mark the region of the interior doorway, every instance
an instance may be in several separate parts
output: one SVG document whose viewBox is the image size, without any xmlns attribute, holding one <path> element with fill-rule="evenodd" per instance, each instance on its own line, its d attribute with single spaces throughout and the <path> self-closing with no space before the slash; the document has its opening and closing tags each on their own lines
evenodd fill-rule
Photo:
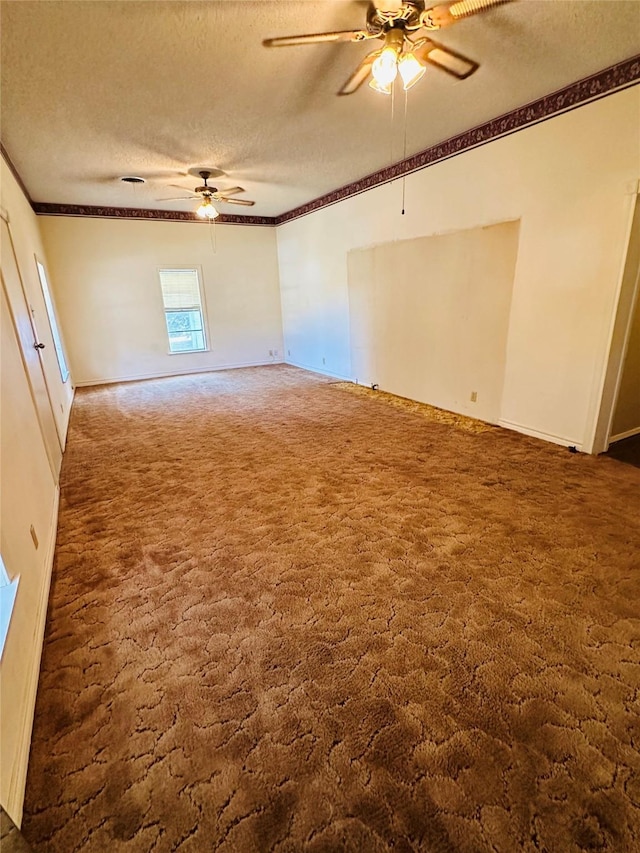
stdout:
<svg viewBox="0 0 640 853">
<path fill-rule="evenodd" d="M 628 331 L 609 436 L 609 444 L 632 441 L 636 440 L 640 443 L 640 305 L 638 277 L 640 276 L 640 266 L 636 276 L 635 303 L 632 307 Z"/>
<path fill-rule="evenodd" d="M 616 316 L 612 333 L 609 355 L 593 442 L 593 453 L 609 452 L 613 456 L 626 455 L 627 450 L 633 455 L 640 453 L 640 194 L 634 193 L 626 255 L 623 268 Z"/>
</svg>

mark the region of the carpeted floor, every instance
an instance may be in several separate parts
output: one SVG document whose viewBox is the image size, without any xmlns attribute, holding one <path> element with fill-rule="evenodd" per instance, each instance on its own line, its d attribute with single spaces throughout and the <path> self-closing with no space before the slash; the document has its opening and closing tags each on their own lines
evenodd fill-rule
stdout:
<svg viewBox="0 0 640 853">
<path fill-rule="evenodd" d="M 356 394 L 295 368 L 273 366 L 78 391 L 64 463 L 58 545 L 34 731 L 23 831 L 37 853 L 300 851 L 486 853 L 638 850 L 640 834 L 640 609 L 640 470 L 605 457 L 593 458 L 496 428 L 479 432 L 394 406 L 374 394 Z"/>
</svg>

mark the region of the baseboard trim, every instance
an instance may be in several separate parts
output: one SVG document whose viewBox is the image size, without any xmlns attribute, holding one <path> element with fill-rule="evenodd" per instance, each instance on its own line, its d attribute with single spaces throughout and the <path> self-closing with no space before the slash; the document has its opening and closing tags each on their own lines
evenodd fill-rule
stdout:
<svg viewBox="0 0 640 853">
<path fill-rule="evenodd" d="M 350 376 L 340 374 L 329 371 L 320 367 L 309 365 L 288 359 L 287 359 L 282 363 L 322 375 L 328 376 L 342 381 L 353 382 Z"/>
<path fill-rule="evenodd" d="M 116 377 L 87 379 L 75 382 L 75 387 L 90 387 L 108 384 L 115 384 L 190 375 L 195 374 L 223 371 L 229 369 L 238 369 L 247 367 L 268 366 L 276 364 L 284 364 L 282 360 L 270 360 L 266 361 L 244 362 L 209 366 L 201 368 L 195 368 L 187 370 L 179 370 L 156 373 L 138 374 Z"/>
<path fill-rule="evenodd" d="M 620 441 L 640 434 L 640 427 L 637 427 L 630 430 L 620 433 L 609 438 L 609 445 L 618 441 Z"/>
<path fill-rule="evenodd" d="M 56 485 L 52 512 L 50 534 L 44 569 L 44 577 L 36 617 L 33 637 L 34 641 L 33 653 L 31 657 L 31 670 L 29 674 L 23 706 L 25 711 L 20 745 L 11 775 L 7 803 L 3 804 L 6 811 L 19 829 L 22 821 L 31 739 L 45 630 L 57 532 L 60 491 Z"/>
<path fill-rule="evenodd" d="M 499 426 L 536 438 L 564 446 L 573 447 L 580 451 L 582 450 L 582 443 L 570 438 L 534 429 L 521 424 L 504 419 L 498 419 Z"/>
</svg>

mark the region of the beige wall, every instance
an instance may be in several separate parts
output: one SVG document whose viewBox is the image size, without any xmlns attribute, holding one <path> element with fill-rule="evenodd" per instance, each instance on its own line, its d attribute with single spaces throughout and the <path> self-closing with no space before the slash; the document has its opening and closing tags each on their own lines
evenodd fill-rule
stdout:
<svg viewBox="0 0 640 853">
<path fill-rule="evenodd" d="M 362 384 L 376 384 L 386 391 L 493 422 L 499 419 L 504 376 L 509 315 L 518 243 L 518 222 L 510 222 L 449 234 L 384 244 L 375 248 L 350 251 L 348 259 L 351 355 L 351 368 L 355 379 Z"/>
<path fill-rule="evenodd" d="M 267 227 L 216 225 L 214 233 L 207 224 L 39 216 L 54 282 L 62 327 L 69 344 L 69 357 L 76 384 L 91 384 L 261 363 L 282 359 L 282 333 L 275 230 Z M 202 272 L 207 316 L 210 352 L 168 355 L 168 344 L 157 268 L 174 266 L 199 266 Z M 269 350 L 278 351 L 279 356 L 269 356 Z"/>
<path fill-rule="evenodd" d="M 21 819 L 29 749 L 56 530 L 58 501 L 57 466 L 51 463 L 41 430 L 27 368 L 39 370 L 39 359 L 25 359 L 19 345 L 14 320 L 27 318 L 29 310 L 16 274 L 12 291 L 12 304 L 8 305 L 4 283 L 1 290 L 0 387 L 0 549 L 9 577 L 21 576 L 14 611 L 0 668 L 1 761 L 0 766 L 0 801 L 18 825 Z M 2 161 L 2 207 L 9 220 L 20 276 L 36 319 L 40 338 L 47 344 L 42 357 L 54 411 L 63 445 L 73 394 L 70 381 L 63 385 L 58 369 L 35 266 L 34 253 L 46 263 L 36 218 L 12 175 Z M 0 260 L 4 271 L 13 261 L 13 250 L 7 236 L 0 247 Z M 32 526 L 38 542 L 36 547 L 30 531 Z"/>
<path fill-rule="evenodd" d="M 401 181 L 377 188 L 277 228 L 286 358 L 294 364 L 354 379 L 350 358 L 350 326 L 347 265 L 348 251 L 394 241 L 457 231 L 509 220 L 520 220 L 520 235 L 512 298 L 500 423 L 554 441 L 590 449 L 605 365 L 631 203 L 627 187 L 640 176 L 640 87 L 631 88 L 406 177 L 406 215 L 401 215 Z M 407 354 L 406 370 L 415 370 Z"/>
</svg>

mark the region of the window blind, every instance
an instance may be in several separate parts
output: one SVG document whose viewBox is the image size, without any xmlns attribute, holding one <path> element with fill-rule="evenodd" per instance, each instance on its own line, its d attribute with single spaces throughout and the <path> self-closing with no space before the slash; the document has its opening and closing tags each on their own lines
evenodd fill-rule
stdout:
<svg viewBox="0 0 640 853">
<path fill-rule="evenodd" d="M 201 302 L 197 269 L 161 269 L 159 273 L 165 310 L 178 310 L 201 309 Z"/>
</svg>

